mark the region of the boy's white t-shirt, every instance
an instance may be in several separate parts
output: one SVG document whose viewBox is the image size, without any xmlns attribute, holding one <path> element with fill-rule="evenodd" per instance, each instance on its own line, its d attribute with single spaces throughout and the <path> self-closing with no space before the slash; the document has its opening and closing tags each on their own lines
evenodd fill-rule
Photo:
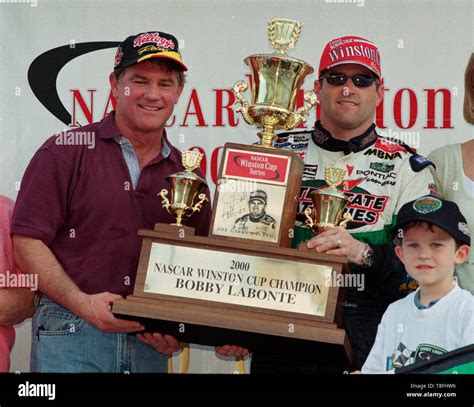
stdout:
<svg viewBox="0 0 474 407">
<path fill-rule="evenodd" d="M 390 305 L 385 312 L 379 325 L 375 342 L 367 359 L 362 368 L 362 373 L 393 373 L 394 369 L 429 359 L 434 356 L 443 354 L 474 343 L 474 297 L 466 290 L 461 289 L 456 285 L 451 291 L 432 306 L 425 309 L 417 309 L 414 299 L 419 290 Z"/>
</svg>

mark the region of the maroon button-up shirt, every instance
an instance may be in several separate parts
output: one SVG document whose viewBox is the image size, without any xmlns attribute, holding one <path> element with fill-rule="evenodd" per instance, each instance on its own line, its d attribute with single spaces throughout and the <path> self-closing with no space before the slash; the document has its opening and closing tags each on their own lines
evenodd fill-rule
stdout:
<svg viewBox="0 0 474 407">
<path fill-rule="evenodd" d="M 166 141 L 172 152 L 166 159 L 160 154 L 143 168 L 134 191 L 129 172 L 119 144 L 113 138 L 120 135 L 112 112 L 100 122 L 74 130 L 75 137 L 70 130 L 66 137 L 51 136 L 32 158 L 23 177 L 20 190 L 14 210 L 11 233 L 30 236 L 41 240 L 50 248 L 72 280 L 86 293 L 93 294 L 108 291 L 123 295 L 129 295 L 133 290 L 141 246 L 141 238 L 136 234 L 139 228 L 153 228 L 156 222 L 171 224 L 176 219 L 163 209 L 161 198 L 156 196 L 163 188 L 170 189 L 166 176 L 183 170 L 180 151 Z M 187 225 L 196 228 L 196 234 L 207 236 L 210 219 L 210 203 L 206 203 L 201 210 L 190 218 Z M 90 148 L 94 143 L 78 145 L 79 141 L 90 140 L 92 135 L 95 141 L 95 148 Z"/>
</svg>

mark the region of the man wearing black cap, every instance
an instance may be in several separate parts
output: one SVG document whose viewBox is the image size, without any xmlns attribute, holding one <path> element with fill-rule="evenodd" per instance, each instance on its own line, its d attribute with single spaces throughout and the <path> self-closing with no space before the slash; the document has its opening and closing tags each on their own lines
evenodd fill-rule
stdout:
<svg viewBox="0 0 474 407">
<path fill-rule="evenodd" d="M 267 236 L 271 234 L 274 234 L 276 222 L 274 218 L 266 213 L 267 199 L 268 199 L 266 191 L 261 190 L 255 190 L 250 193 L 249 200 L 249 213 L 242 216 L 235 221 L 232 231 L 236 231 L 236 232 Z"/>
<path fill-rule="evenodd" d="M 307 246 L 319 253 L 346 256 L 352 272 L 364 275 L 365 286 L 361 291 L 359 287 L 347 287 L 343 318 L 343 323 L 353 350 L 352 368 L 360 369 L 373 345 L 378 324 L 388 304 L 399 298 L 399 286 L 407 276 L 403 266 L 397 259 L 390 241 L 389 231 L 395 223 L 398 211 L 403 204 L 423 194 L 429 194 L 435 183 L 429 168 L 430 162 L 402 143 L 380 137 L 377 133 L 374 121 L 376 109 L 383 100 L 384 90 L 379 49 L 372 41 L 356 36 L 348 36 L 331 40 L 325 47 L 320 59 L 318 80 L 313 84 L 320 103 L 320 117 L 313 129 L 281 134 L 275 145 L 296 152 L 304 159 L 305 167 L 293 242 L 294 247 L 305 241 Z M 305 221 L 304 210 L 311 204 L 310 193 L 328 187 L 324 174 L 327 167 L 336 167 L 345 171 L 344 179 L 338 187 L 351 200 L 346 210 L 352 217 L 347 229 L 339 227 L 324 232 L 315 237 L 311 231 L 303 226 Z M 252 361 L 252 372 L 295 372 L 306 373 L 342 371 L 346 368 L 334 363 L 325 364 L 315 344 L 314 353 L 289 350 L 279 355 L 254 353 Z"/>
<path fill-rule="evenodd" d="M 117 107 L 100 122 L 71 131 L 89 132 L 95 139 L 94 149 L 83 145 L 63 145 L 56 136 L 49 138 L 33 157 L 24 175 L 13 216 L 12 231 L 17 264 L 27 273 L 38 273 L 41 295 L 33 321 L 31 371 L 47 372 L 167 372 L 167 356 L 181 347 L 173 337 L 147 333 L 137 336 L 127 334 L 144 330 L 140 323 L 116 318 L 111 312 L 111 302 L 132 293 L 134 285 L 141 244 L 137 231 L 141 228 L 153 229 L 155 222 L 170 224 L 175 219 L 161 208 L 157 195 L 163 188 L 170 189 L 165 176 L 182 170 L 180 151 L 169 142 L 165 126 L 182 92 L 187 68 L 183 63 L 176 38 L 164 32 L 149 32 L 131 36 L 121 43 L 116 53 L 114 70 L 110 75 L 110 82 Z M 198 235 L 208 235 L 210 206 L 206 205 L 190 219 L 187 226 L 194 227 Z"/>
<path fill-rule="evenodd" d="M 397 368 L 426 360 L 474 343 L 474 298 L 469 291 L 461 289 L 453 278 L 455 266 L 464 262 L 469 256 L 471 240 L 469 227 L 464 217 L 455 203 L 432 196 L 424 196 L 404 205 L 399 212 L 397 224 L 393 231 L 396 238 L 396 252 L 410 276 L 418 282 L 419 289 L 415 292 L 389 306 L 383 317 L 379 327 L 375 343 L 362 369 L 362 373 L 377 373 L 392 372 Z"/>
</svg>

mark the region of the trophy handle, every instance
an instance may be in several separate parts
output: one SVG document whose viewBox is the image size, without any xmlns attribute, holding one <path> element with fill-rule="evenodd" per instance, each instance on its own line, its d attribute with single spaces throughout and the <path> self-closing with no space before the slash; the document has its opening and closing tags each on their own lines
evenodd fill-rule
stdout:
<svg viewBox="0 0 474 407">
<path fill-rule="evenodd" d="M 348 228 L 347 227 L 348 222 L 352 221 L 352 216 L 347 212 L 343 215 L 343 218 L 344 220 L 338 224 L 344 228 Z"/>
<path fill-rule="evenodd" d="M 195 213 L 196 211 L 200 211 L 201 207 L 202 209 L 202 204 L 208 200 L 207 196 L 203 193 L 202 193 L 198 195 L 199 201 L 192 207 L 188 209 L 192 210 L 192 212 L 187 215 L 188 217 Z"/>
<path fill-rule="evenodd" d="M 316 95 L 314 91 L 311 90 L 304 93 L 304 101 L 306 102 L 303 107 L 300 107 L 296 112 L 292 112 L 288 120 L 284 126 L 286 130 L 290 130 L 297 126 L 300 122 L 305 123 L 306 121 L 305 116 L 308 116 L 311 109 L 319 102 Z"/>
<path fill-rule="evenodd" d="M 242 105 L 236 111 L 241 113 L 244 119 L 248 124 L 253 125 L 255 122 L 253 118 L 249 115 L 248 111 L 250 104 L 246 97 L 242 94 L 248 87 L 247 83 L 242 80 L 237 82 L 236 82 L 232 90 L 236 98 L 236 103 L 240 103 Z"/>
<path fill-rule="evenodd" d="M 162 197 L 162 207 L 166 209 L 168 213 L 172 214 L 171 213 L 169 209 L 170 205 L 170 203 L 167 197 L 168 192 L 166 189 L 162 189 L 159 194 L 156 195 Z"/>
<path fill-rule="evenodd" d="M 304 211 L 304 215 L 306 216 L 307 220 L 306 219 L 305 225 L 309 227 L 312 231 L 315 224 L 315 222 L 314 222 L 312 217 L 311 216 L 313 212 L 314 211 L 310 208 L 312 207 L 307 207 Z"/>
</svg>

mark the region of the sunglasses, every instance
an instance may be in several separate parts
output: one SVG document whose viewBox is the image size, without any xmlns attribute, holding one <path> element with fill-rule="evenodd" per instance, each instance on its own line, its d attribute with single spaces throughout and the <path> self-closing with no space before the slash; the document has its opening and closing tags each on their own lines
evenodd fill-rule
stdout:
<svg viewBox="0 0 474 407">
<path fill-rule="evenodd" d="M 338 86 L 344 85 L 348 79 L 351 79 L 353 83 L 356 87 L 367 87 L 371 86 L 375 81 L 376 83 L 376 78 L 371 76 L 366 75 L 358 74 L 352 76 L 348 76 L 344 74 L 340 73 L 336 73 L 334 74 L 328 74 L 321 76 L 320 80 L 325 78 L 327 82 L 331 85 Z"/>
</svg>

